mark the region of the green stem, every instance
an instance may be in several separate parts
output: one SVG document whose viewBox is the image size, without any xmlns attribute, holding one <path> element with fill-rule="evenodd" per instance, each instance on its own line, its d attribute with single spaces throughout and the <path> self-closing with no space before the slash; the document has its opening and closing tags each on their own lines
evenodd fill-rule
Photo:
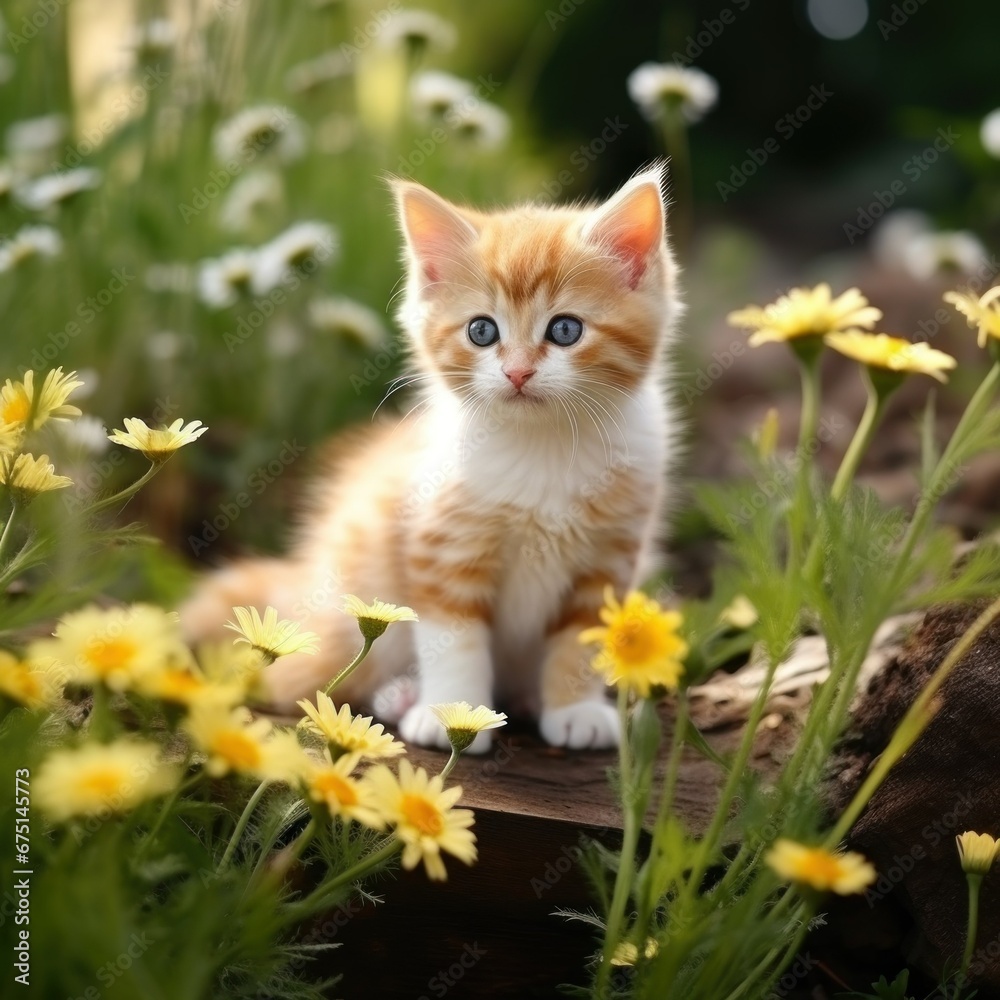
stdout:
<svg viewBox="0 0 1000 1000">
<path fill-rule="evenodd" d="M 649 918 L 657 903 L 655 890 L 659 889 L 653 878 L 661 851 L 661 843 L 671 814 L 683 751 L 685 730 L 688 722 L 688 703 L 685 690 L 678 694 L 677 711 L 665 775 L 647 863 L 649 872 L 641 899 L 637 925 L 644 934 Z M 665 891 L 668 887 L 664 886 L 661 891 Z"/>
<path fill-rule="evenodd" d="M 371 853 L 330 881 L 322 884 L 309 896 L 299 902 L 288 905 L 287 911 L 291 919 L 295 920 L 303 918 L 327 905 L 344 885 L 353 884 L 375 867 L 388 860 L 402 849 L 402 842 L 393 837 L 377 850 Z"/>
<path fill-rule="evenodd" d="M 880 755 L 865 781 L 839 819 L 823 846 L 834 850 L 841 842 L 891 769 L 921 735 L 933 716 L 935 696 L 954 669 L 984 632 L 1000 614 L 1000 597 L 981 614 L 958 640 L 930 678 L 897 727 L 884 752 Z"/>
<path fill-rule="evenodd" d="M 912 553 L 917 542 L 923 534 L 926 522 L 944 493 L 950 486 L 951 480 L 957 470 L 953 468 L 955 455 L 964 444 L 970 430 L 976 426 L 991 402 L 1000 376 L 1000 361 L 993 365 L 972 397 L 918 501 L 912 520 L 902 541 L 891 581 L 892 585 L 896 584 L 909 566 Z"/>
<path fill-rule="evenodd" d="M 744 733 L 713 816 L 709 829 L 700 842 L 691 871 L 680 898 L 686 905 L 697 892 L 712 857 L 719 851 L 718 843 L 728 822 L 731 805 L 748 764 L 757 730 L 765 709 L 776 669 L 778 664 L 774 658 L 770 658 L 766 675 L 751 710 Z"/>
<path fill-rule="evenodd" d="M 884 413 L 890 393 L 879 393 L 867 377 L 868 396 L 866 406 L 853 438 L 843 458 L 835 478 L 831 491 L 832 498 L 836 501 L 842 500 L 854 479 L 858 467 L 863 456 L 867 450 Z"/>
<path fill-rule="evenodd" d="M 635 855 L 638 843 L 642 817 L 636 817 L 636 798 L 635 777 L 633 773 L 630 735 L 628 725 L 628 688 L 622 684 L 618 691 L 618 712 L 622 735 L 619 753 L 619 760 L 623 813 L 623 841 L 607 921 L 603 951 L 595 982 L 595 994 L 598 1000 L 603 1000 L 607 993 L 608 981 L 612 969 L 611 960 L 622 937 L 622 926 L 635 872 Z"/>
<path fill-rule="evenodd" d="M 266 791 L 270 781 L 262 780 L 248 801 L 238 821 L 217 869 L 217 874 L 222 874 L 227 868 L 253 813 Z"/>
<path fill-rule="evenodd" d="M 972 873 L 967 873 L 968 895 L 968 915 L 966 941 L 958 981 L 962 985 L 966 980 L 973 955 L 978 932 L 979 901 L 980 887 L 984 876 Z"/>
<path fill-rule="evenodd" d="M 756 996 L 769 996 L 772 987 L 785 968 L 792 957 L 797 954 L 803 941 L 809 930 L 810 921 L 806 917 L 808 906 L 804 901 L 798 900 L 798 907 L 790 916 L 790 922 L 799 924 L 795 934 L 786 946 L 773 949 L 750 973 L 737 988 L 725 1000 L 737 1000 L 755 986 L 757 978 L 766 973 L 766 977 L 761 985 L 752 992 Z M 775 952 L 781 954 L 781 958 L 774 963 Z M 780 906 L 789 895 L 787 893 L 777 905 Z M 774 962 L 771 972 L 767 973 L 767 966 Z"/>
<path fill-rule="evenodd" d="M 663 136 L 665 148 L 670 158 L 669 165 L 670 186 L 673 198 L 671 209 L 671 230 L 678 253 L 682 260 L 689 254 L 693 240 L 693 208 L 692 179 L 687 124 L 678 108 L 665 108 L 663 120 Z"/>
<path fill-rule="evenodd" d="M 440 773 L 442 781 L 446 780 L 451 773 L 461 756 L 461 752 L 452 747 L 451 754 L 446 764 Z"/>
<path fill-rule="evenodd" d="M 134 483 L 113 495 L 96 501 L 86 509 L 87 514 L 92 514 L 127 501 L 152 479 L 163 465 L 163 462 L 153 463 L 143 476 Z"/>
<path fill-rule="evenodd" d="M 164 802 L 155 822 L 147 834 L 137 852 L 137 858 L 143 858 L 155 842 L 156 837 L 180 796 L 200 782 L 206 773 L 202 769 L 182 783 L 181 781 Z M 184 765 L 185 769 L 187 765 L 186 759 Z"/>
<path fill-rule="evenodd" d="M 363 646 L 352 662 L 340 671 L 323 689 L 323 693 L 328 695 L 337 687 L 346 680 L 355 669 L 361 664 L 368 654 L 375 640 L 365 637 Z"/>
<path fill-rule="evenodd" d="M 20 505 L 16 503 L 12 503 L 11 510 L 0 536 L 0 565 L 2 563 L 9 539 L 12 537 L 12 528 L 22 509 Z"/>
</svg>

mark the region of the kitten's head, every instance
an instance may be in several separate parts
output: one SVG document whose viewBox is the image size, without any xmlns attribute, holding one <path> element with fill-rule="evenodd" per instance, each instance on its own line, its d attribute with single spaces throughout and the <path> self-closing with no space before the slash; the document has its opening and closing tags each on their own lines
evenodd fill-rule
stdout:
<svg viewBox="0 0 1000 1000">
<path fill-rule="evenodd" d="M 630 393 L 653 372 L 678 308 L 674 298 L 675 270 L 666 242 L 662 166 L 634 176 L 615 196 L 601 206 L 556 208 L 527 206 L 489 214 L 455 206 L 417 183 L 398 181 L 394 185 L 405 242 L 408 283 L 399 317 L 411 340 L 418 368 L 461 398 L 528 414 L 593 406 L 592 399 Z"/>
</svg>

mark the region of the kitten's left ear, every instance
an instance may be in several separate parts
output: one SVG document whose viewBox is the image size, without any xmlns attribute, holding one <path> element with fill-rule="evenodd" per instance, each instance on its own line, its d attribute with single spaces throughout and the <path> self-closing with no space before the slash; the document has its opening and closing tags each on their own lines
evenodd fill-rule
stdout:
<svg viewBox="0 0 1000 1000">
<path fill-rule="evenodd" d="M 662 190 L 663 166 L 658 166 L 636 176 L 608 201 L 593 212 L 583 231 L 584 238 L 606 248 L 627 266 L 629 288 L 635 289 L 646 270 L 651 257 L 660 247 L 664 238 L 665 208 Z"/>
<path fill-rule="evenodd" d="M 400 222 L 408 249 L 429 282 L 434 283 L 442 279 L 442 274 L 455 266 L 455 261 L 462 259 L 469 246 L 477 239 L 478 233 L 471 223 L 455 206 L 416 182 L 396 180 L 392 184 L 397 203 Z"/>
</svg>

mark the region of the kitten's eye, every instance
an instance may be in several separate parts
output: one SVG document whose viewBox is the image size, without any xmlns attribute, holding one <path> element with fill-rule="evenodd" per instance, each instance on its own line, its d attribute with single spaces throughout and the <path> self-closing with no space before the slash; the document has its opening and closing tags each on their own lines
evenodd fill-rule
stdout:
<svg viewBox="0 0 1000 1000">
<path fill-rule="evenodd" d="M 468 335 L 471 342 L 480 347 L 490 346 L 499 339 L 499 331 L 496 323 L 490 317 L 477 317 L 470 321 L 468 328 Z"/>
<path fill-rule="evenodd" d="M 583 331 L 583 323 L 578 319 L 571 316 L 557 316 L 550 321 L 546 333 L 546 339 L 560 346 L 570 346 L 574 344 L 581 338 Z"/>
</svg>

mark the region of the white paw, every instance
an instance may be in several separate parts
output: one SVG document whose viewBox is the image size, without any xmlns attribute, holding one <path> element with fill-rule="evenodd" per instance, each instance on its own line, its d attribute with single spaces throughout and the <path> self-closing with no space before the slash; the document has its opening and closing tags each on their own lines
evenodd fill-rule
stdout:
<svg viewBox="0 0 1000 1000">
<path fill-rule="evenodd" d="M 618 746 L 620 739 L 620 726 L 616 709 L 611 704 L 597 700 L 585 700 L 561 708 L 543 709 L 540 716 L 539 725 L 542 736 L 550 745 L 568 747 L 574 749 L 598 749 Z"/>
<path fill-rule="evenodd" d="M 417 704 L 410 708 L 401 719 L 398 726 L 399 732 L 405 742 L 428 747 L 437 747 L 443 749 L 451 749 L 445 728 L 427 705 Z M 463 753 L 480 754 L 488 752 L 491 746 L 490 732 L 483 732 L 478 734 L 469 748 Z"/>
<path fill-rule="evenodd" d="M 416 686 L 410 677 L 402 676 L 395 678 L 378 689 L 372 699 L 372 709 L 377 719 L 386 723 L 393 725 L 397 724 L 407 710 L 415 704 L 417 696 Z"/>
</svg>

